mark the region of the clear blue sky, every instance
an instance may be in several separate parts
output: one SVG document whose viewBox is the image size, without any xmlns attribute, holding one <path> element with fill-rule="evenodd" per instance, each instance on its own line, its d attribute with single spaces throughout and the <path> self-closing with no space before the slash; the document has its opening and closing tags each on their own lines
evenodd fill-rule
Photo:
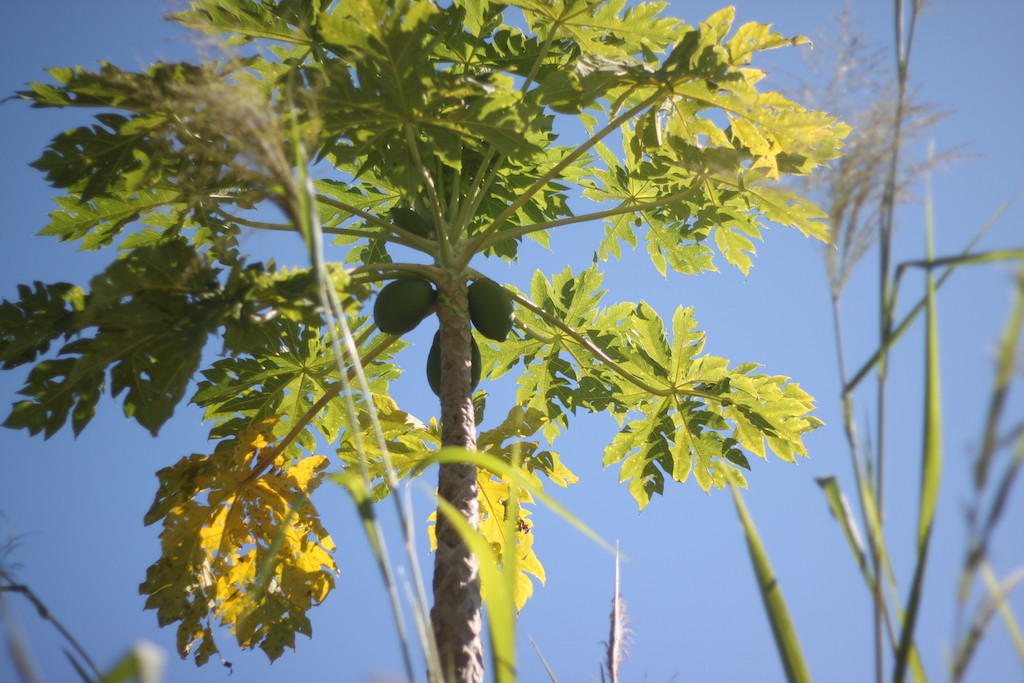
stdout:
<svg viewBox="0 0 1024 683">
<path fill-rule="evenodd" d="M 817 398 L 827 426 L 808 438 L 811 458 L 794 467 L 777 460 L 753 462 L 747 499 L 785 591 L 812 673 L 819 681 L 867 681 L 871 668 L 869 601 L 841 534 L 828 514 L 814 478 L 838 473 L 850 489 L 850 465 L 840 425 L 834 348 L 821 248 L 780 227 L 766 237 L 749 277 L 733 272 L 661 279 L 642 255 L 608 265 L 606 302 L 646 300 L 667 317 L 678 304 L 693 305 L 707 340 L 706 351 L 735 362 L 760 361 L 770 373 L 791 376 Z M 108 400 L 78 440 L 63 432 L 47 441 L 8 430 L 0 430 L 0 537 L 17 536 L 17 548 L 5 558 L 103 667 L 111 664 L 137 639 L 148 639 L 168 652 L 167 681 L 223 681 L 228 673 L 214 662 L 199 670 L 174 655 L 174 629 L 158 629 L 154 612 L 144 610 L 136 588 L 158 553 L 157 529 L 143 527 L 142 518 L 156 490 L 155 470 L 210 447 L 195 407 L 182 407 L 157 440 L 122 416 L 119 406 Z M 622 588 L 631 618 L 633 645 L 622 672 L 625 681 L 771 681 L 783 680 L 729 494 L 704 495 L 694 484 L 672 485 L 640 515 L 614 469 L 600 469 L 601 452 L 617 428 L 606 416 L 579 416 L 573 433 L 554 445 L 582 482 L 556 494 L 566 506 L 630 558 L 622 567 Z M 924 98 L 951 112 L 933 134 L 939 148 L 968 144 L 975 155 L 933 177 L 939 254 L 957 253 L 994 211 L 1023 187 L 1020 80 L 1024 5 L 1013 0 L 973 3 L 936 0 L 920 23 L 911 70 Z M 946 449 L 944 497 L 918 642 L 933 680 L 941 680 L 954 629 L 955 579 L 963 549 L 963 510 L 970 457 L 979 442 L 994 346 L 1009 304 L 1011 269 L 987 266 L 956 275 L 940 294 Z M 324 485 L 316 502 L 339 547 L 339 588 L 312 614 L 314 635 L 269 667 L 262 653 L 239 653 L 226 632 L 218 639 L 238 681 L 387 680 L 402 673 L 399 653 L 379 578 L 344 492 Z M 8 2 L 0 6 L 0 98 L 44 77 L 43 67 L 111 63 L 138 69 L 156 59 L 190 59 L 196 48 L 176 25 L 161 21 L 163 3 L 58 0 L 46 3 Z M 546 680 L 529 639 L 533 639 L 561 681 L 595 681 L 607 628 L 613 558 L 549 513 L 537 511 L 536 550 L 549 575 L 519 619 L 521 681 Z M 18 101 L 0 104 L 0 201 L 5 242 L 0 259 L 0 298 L 15 298 L 17 284 L 35 280 L 85 283 L 113 258 L 35 236 L 53 205 L 40 173 L 26 166 L 60 130 L 88 122 L 83 111 L 34 111 Z M 889 529 L 893 545 L 909 547 L 914 521 L 920 426 L 920 325 L 894 354 L 889 439 Z M 739 2 L 738 20 L 772 22 L 782 33 L 815 35 L 833 25 L 840 1 Z M 845 312 L 851 365 L 860 365 L 875 341 L 876 257 L 870 253 L 851 282 Z M 18 595 L 4 600 L 32 643 L 38 663 L 50 681 L 75 681 L 57 634 Z M 474 264 L 492 276 L 523 287 L 535 267 L 550 272 L 587 265 L 593 249 L 578 233 L 554 242 L 556 254 L 531 253 L 519 269 L 487 263 Z M 1024 672 L 998 622 L 970 672 L 974 681 L 1021 680 Z M 414 348 L 409 358 L 412 371 L 395 386 L 400 404 L 423 419 L 438 412 L 421 380 L 421 359 Z M 1019 500 L 1008 512 L 994 558 L 1001 573 L 1022 562 L 1020 530 L 1024 508 Z M 923 257 L 923 209 L 913 205 L 901 213 L 896 261 Z M 855 3 L 857 26 L 885 47 L 892 41 L 890 2 Z M 1024 244 L 1018 200 L 980 246 L 992 248 Z M 298 242 L 252 236 L 250 246 L 285 263 L 303 264 Z M 666 12 L 694 24 L 719 7 L 715 2 L 674 0 Z M 14 399 L 24 374 L 0 374 L 0 412 Z M 492 385 L 492 417 L 512 399 L 509 384 Z M 417 514 L 425 519 L 430 507 L 425 485 L 411 487 Z M 896 568 L 904 587 L 910 574 L 909 556 L 900 550 Z M 0 681 L 14 677 L 5 649 L 0 652 Z M 920 291 L 920 279 L 910 277 L 904 304 Z M 1018 393 L 1008 411 L 1020 419 L 1024 406 Z M 793 69 L 799 62 L 774 54 L 769 58 Z M 865 395 L 858 417 L 874 420 Z M 411 339 L 424 349 L 428 332 L 418 330 Z"/>
</svg>

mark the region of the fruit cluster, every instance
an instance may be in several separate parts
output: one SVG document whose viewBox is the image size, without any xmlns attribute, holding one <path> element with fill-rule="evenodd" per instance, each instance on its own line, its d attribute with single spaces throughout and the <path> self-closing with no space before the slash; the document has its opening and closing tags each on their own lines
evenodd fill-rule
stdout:
<svg viewBox="0 0 1024 683">
<path fill-rule="evenodd" d="M 389 283 L 378 294 L 373 310 L 374 322 L 381 331 L 389 334 L 402 335 L 414 329 L 433 309 L 437 296 L 434 286 L 426 280 L 418 278 L 402 278 Z M 481 335 L 497 341 L 504 341 L 512 329 L 514 317 L 514 311 L 511 297 L 505 288 L 493 281 L 485 279 L 476 279 L 468 287 L 469 314 L 472 324 Z M 440 332 L 434 336 L 427 362 L 427 376 L 429 384 L 434 393 L 440 395 Z M 476 388 L 481 378 L 481 359 L 479 346 L 473 338 L 471 353 L 471 390 Z"/>
</svg>

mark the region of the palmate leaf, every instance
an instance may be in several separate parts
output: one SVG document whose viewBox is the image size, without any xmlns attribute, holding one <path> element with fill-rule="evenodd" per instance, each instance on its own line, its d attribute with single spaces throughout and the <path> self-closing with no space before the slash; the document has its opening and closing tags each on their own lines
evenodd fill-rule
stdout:
<svg viewBox="0 0 1024 683">
<path fill-rule="evenodd" d="M 680 30 L 686 28 L 678 19 L 657 16 L 664 7 L 664 3 L 654 2 L 627 4 L 625 0 L 606 2 L 590 0 L 515 0 L 509 4 L 522 9 L 530 27 L 541 39 L 553 34 L 558 37 L 568 37 L 584 53 L 614 58 L 631 57 L 641 54 L 647 57 L 664 49 L 678 38 Z"/>
<path fill-rule="evenodd" d="M 539 411 L 546 417 L 541 430 L 550 442 L 568 423 L 568 412 L 575 411 L 576 399 L 573 394 L 579 380 L 572 357 L 567 354 L 569 338 L 550 318 L 556 318 L 569 327 L 588 328 L 596 316 L 596 304 L 605 291 L 599 289 L 603 278 L 594 266 L 574 278 L 569 267 L 549 281 L 538 270 L 532 280 L 530 298 L 547 316 L 536 314 L 520 307 L 517 316 L 530 334 L 522 339 L 510 339 L 500 345 L 490 377 L 499 377 L 520 363 L 524 366 L 518 378 L 517 401 L 519 405 Z"/>
<path fill-rule="evenodd" d="M 329 144 L 333 155 L 344 162 L 362 159 L 362 165 L 386 165 L 394 176 L 416 183 L 415 154 L 438 158 L 451 168 L 461 168 L 463 146 L 484 149 L 492 145 L 511 158 L 522 159 L 541 149 L 530 139 L 527 120 L 531 112 L 511 78 L 497 73 L 459 73 L 459 69 L 441 69 L 438 63 L 444 51 L 443 44 L 468 39 L 456 20 L 456 8 L 440 9 L 425 0 L 398 2 L 394 8 L 378 2 L 353 2 L 323 17 L 319 31 L 332 49 L 347 57 L 344 62 L 332 61 L 324 64 L 329 83 L 319 92 L 319 110 L 323 113 L 324 133 L 335 141 Z M 417 150 L 409 149 L 409 130 L 415 130 Z"/>
<path fill-rule="evenodd" d="M 227 45 L 241 45 L 256 39 L 260 39 L 304 45 L 309 45 L 314 41 L 306 32 L 312 28 L 316 19 L 315 4 L 306 0 L 286 0 L 253 2 L 249 0 L 197 0 L 189 3 L 189 10 L 172 14 L 170 18 L 200 32 L 227 35 Z"/>
<path fill-rule="evenodd" d="M 29 398 L 15 404 L 4 425 L 50 436 L 70 418 L 76 434 L 91 420 L 97 400 L 105 388 L 108 374 L 113 395 L 124 393 L 124 412 L 155 434 L 172 413 L 196 368 L 207 337 L 229 313 L 229 307 L 216 282 L 217 272 L 183 241 L 171 241 L 158 246 L 137 249 L 116 262 L 91 282 L 90 293 L 83 299 L 67 301 L 69 307 L 55 319 L 53 332 L 76 337 L 61 348 L 57 358 L 41 361 L 33 368 L 21 393 Z M 32 354 L 45 350 L 47 334 L 36 341 Z M 14 338 L 21 333 L 5 330 L 1 338 Z M 4 321 L 17 325 L 17 319 Z"/>
<path fill-rule="evenodd" d="M 477 441 L 478 450 L 500 458 L 511 465 L 516 462 L 532 484 L 538 489 L 542 489 L 542 481 L 538 475 L 542 474 L 548 479 L 562 488 L 578 482 L 578 477 L 563 463 L 559 454 L 548 450 L 541 450 L 538 443 L 524 440 L 542 431 L 548 419 L 541 411 L 525 406 L 514 406 L 501 424 L 480 434 Z"/>
<path fill-rule="evenodd" d="M 814 400 L 786 377 L 757 374 L 758 364 L 749 363 L 730 368 L 727 360 L 703 353 L 704 335 L 697 330 L 692 309 L 679 307 L 674 314 L 670 335 L 659 316 L 646 302 L 599 307 L 601 279 L 595 265 L 575 277 L 568 269 L 549 282 L 539 274 L 534 279 L 531 304 L 543 310 L 520 307 L 516 318 L 529 332 L 523 339 L 509 339 L 487 355 L 493 377 L 508 371 L 521 360 L 527 365 L 519 382 L 529 388 L 520 399 L 543 421 L 567 420 L 567 410 L 607 411 L 623 426 L 604 453 L 603 465 L 620 464 L 620 481 L 629 481 L 629 489 L 642 510 L 655 493 L 663 493 L 666 477 L 682 482 L 691 476 L 704 491 L 729 485 L 746 486 L 742 470 L 750 468 L 744 450 L 765 459 L 769 451 L 787 462 L 807 454 L 801 437 L 822 423 L 810 415 Z M 550 439 L 560 431 L 545 425 L 539 426 Z"/>
<path fill-rule="evenodd" d="M 330 443 L 337 441 L 344 430 L 350 430 L 342 400 L 328 400 L 342 389 L 330 337 L 317 327 L 309 327 L 292 320 L 280 318 L 243 328 L 247 331 L 246 354 L 220 360 L 204 371 L 192 401 L 204 409 L 206 419 L 215 423 L 211 431 L 211 438 L 226 438 L 239 429 L 272 415 L 277 417 L 274 428 L 277 436 L 284 436 L 301 424 L 309 424 L 297 433 L 284 452 L 290 457 L 297 458 L 314 451 L 317 433 Z M 395 341 L 364 368 L 372 391 L 386 394 L 388 385 L 400 373 L 391 361 L 392 355 L 405 346 L 405 342 Z M 387 335 L 366 336 L 358 350 L 363 354 Z M 365 318 L 353 318 L 350 324 L 357 331 L 368 322 Z M 356 397 L 357 405 L 361 405 L 362 397 Z"/>
<path fill-rule="evenodd" d="M 605 70 L 609 99 L 615 91 L 632 103 L 653 92 L 662 99 L 622 130 L 625 155 L 621 160 L 598 145 L 604 167 L 593 170 L 597 184 L 583 195 L 602 202 L 616 201 L 624 212 L 607 218 L 606 237 L 599 251 L 601 258 L 619 254 L 619 242 L 634 248 L 640 241 L 641 230 L 653 263 L 664 276 L 668 267 L 687 274 L 713 269 L 709 244 L 714 244 L 729 263 L 747 274 L 752 264 L 751 256 L 768 220 L 797 228 L 806 235 L 824 240 L 827 233 L 824 213 L 807 200 L 772 185 L 783 174 L 805 174 L 837 156 L 849 128 L 823 113 L 809 111 L 775 92 L 759 93 L 755 85 L 764 75 L 745 66 L 753 52 L 806 41 L 785 38 L 763 25 L 745 24 L 729 38 L 734 12 L 725 8 L 694 29 L 686 29 L 656 75 L 623 66 Z M 580 80 L 578 99 L 582 104 L 584 80 Z M 551 89 L 566 92 L 566 83 Z M 631 82 L 628 92 L 620 89 Z"/>
<path fill-rule="evenodd" d="M 201 244 L 198 234 L 231 232 L 215 210 L 229 211 L 236 206 L 250 208 L 253 202 L 267 197 L 267 187 L 274 182 L 255 159 L 252 129 L 263 120 L 275 117 L 268 97 L 260 98 L 261 82 L 241 70 L 254 65 L 254 59 L 238 59 L 218 65 L 156 64 L 136 74 L 105 63 L 95 72 L 79 68 L 49 70 L 57 85 L 37 84 L 18 95 L 41 107 L 92 106 L 128 113 L 103 112 L 95 116 L 97 123 L 90 127 L 83 126 L 57 135 L 33 166 L 45 172 L 50 183 L 68 192 L 55 198 L 60 207 L 41 233 L 67 240 L 81 240 L 85 249 L 106 247 L 133 222 L 140 221 L 178 235 L 185 227 L 197 228 L 196 246 Z M 245 87 L 233 79 L 245 79 Z"/>
<path fill-rule="evenodd" d="M 387 455 L 396 476 L 401 479 L 418 474 L 421 464 L 434 451 L 440 447 L 441 442 L 439 429 L 433 419 L 429 425 L 399 408 L 396 402 L 388 396 L 376 393 L 373 398 L 381 434 L 387 449 Z M 359 474 L 365 464 L 373 501 L 379 501 L 391 493 L 388 481 L 384 456 L 379 447 L 377 437 L 368 413 L 364 408 L 359 415 L 359 431 L 349 429 L 343 434 L 337 454 L 349 471 Z"/>
<path fill-rule="evenodd" d="M 61 208 L 50 214 L 51 222 L 41 230 L 40 234 L 55 236 L 64 241 L 83 240 L 83 249 L 94 249 L 109 246 L 125 227 L 143 216 L 175 202 L 178 198 L 178 192 L 163 190 L 148 190 L 136 193 L 118 192 L 105 194 L 90 201 L 84 201 L 67 197 L 58 197 L 54 199 Z"/>
<path fill-rule="evenodd" d="M 40 355 L 49 350 L 51 343 L 62 336 L 66 337 L 75 327 L 74 321 L 75 313 L 84 307 L 84 293 L 80 288 L 68 283 L 45 284 L 37 281 L 32 286 L 18 285 L 20 299 L 16 302 L 4 300 L 0 305 L 0 362 L 4 369 L 10 369 L 35 360 Z"/>
<path fill-rule="evenodd" d="M 654 311 L 642 304 L 636 308 L 624 328 L 631 331 L 617 341 L 622 347 L 604 346 L 607 351 L 622 356 L 619 366 L 634 381 L 649 387 L 652 395 L 632 406 L 642 417 L 628 421 L 604 453 L 604 466 L 621 463 L 620 481 L 630 480 L 629 489 L 643 510 L 654 493 L 662 493 L 666 475 L 677 481 L 685 481 L 691 473 L 703 491 L 730 485 L 746 487 L 741 469 L 750 469 L 741 447 L 764 459 L 768 450 L 790 463 L 798 456 L 807 456 L 801 437 L 822 424 L 810 414 L 814 400 L 785 377 L 754 374 L 758 364 L 747 363 L 730 369 L 727 360 L 708 355 L 698 355 L 703 347 L 704 335 L 697 331 L 691 309 L 678 308 L 674 315 L 671 340 Z"/>
<path fill-rule="evenodd" d="M 172 414 L 199 365 L 208 336 L 223 326 L 225 347 L 235 352 L 250 352 L 260 341 L 279 354 L 283 325 L 320 324 L 309 289 L 312 283 L 308 272 L 270 274 L 260 265 L 237 264 L 226 278 L 184 240 L 152 240 L 127 252 L 104 272 L 94 278 L 86 291 L 64 284 L 21 288 L 22 301 L 0 303 L 0 360 L 8 367 L 38 360 L 20 393 L 29 398 L 16 403 L 4 425 L 50 436 L 70 419 L 73 430 L 78 434 L 93 417 L 95 404 L 108 386 L 115 397 L 123 395 L 124 412 L 155 434 Z M 278 397 L 269 400 L 275 409 L 293 416 L 301 409 Z M 335 282 L 341 296 L 355 290 L 339 270 Z M 62 338 L 70 340 L 49 356 L 44 356 L 54 342 Z M 222 400 L 241 400 L 234 392 Z"/>
<path fill-rule="evenodd" d="M 46 173 L 46 178 L 54 187 L 63 188 L 81 186 L 80 199 L 87 202 L 112 187 L 119 185 L 125 175 L 139 172 L 145 161 L 153 152 L 154 145 L 149 141 L 151 131 L 145 118 L 134 120 L 119 114 L 101 113 L 96 116 L 97 124 L 90 127 L 80 127 L 59 134 L 40 158 L 30 165 Z M 152 117 L 151 127 L 164 123 L 157 117 Z"/>
<path fill-rule="evenodd" d="M 598 251 L 599 258 L 606 260 L 611 257 L 621 258 L 621 243 L 634 250 L 641 242 L 641 231 L 651 262 L 662 276 L 666 276 L 668 267 L 679 273 L 690 274 L 716 270 L 706 239 L 714 223 L 709 213 L 717 209 L 717 204 L 707 200 L 707 190 L 693 183 L 693 179 L 673 172 L 670 166 L 648 162 L 635 163 L 628 153 L 626 163 L 621 165 L 609 152 L 602 152 L 602 157 L 608 165 L 608 170 L 595 172 L 597 186 L 584 191 L 584 196 L 595 199 L 614 199 L 624 208 L 637 205 L 650 207 L 630 212 L 625 211 L 606 220 L 605 232 Z M 676 201 L 663 201 L 669 197 L 683 195 Z"/>
<path fill-rule="evenodd" d="M 183 658 L 192 652 L 198 665 L 217 652 L 212 626 L 214 621 L 231 628 L 242 648 L 260 647 L 272 661 L 281 655 L 285 647 L 295 647 L 295 633 L 312 635 L 307 610 L 323 601 L 333 587 L 337 568 L 331 554 L 335 545 L 322 526 L 308 496 L 319 485 L 327 459 L 323 456 L 310 456 L 292 464 L 279 457 L 270 471 L 252 468 L 273 444 L 273 417 L 220 442 L 212 455 L 192 455 L 159 472 L 160 488 L 145 523 L 162 522 L 161 558 L 147 570 L 146 580 L 140 586 L 140 593 L 147 596 L 146 609 L 156 609 L 161 626 L 178 622 L 178 652 Z"/>
</svg>

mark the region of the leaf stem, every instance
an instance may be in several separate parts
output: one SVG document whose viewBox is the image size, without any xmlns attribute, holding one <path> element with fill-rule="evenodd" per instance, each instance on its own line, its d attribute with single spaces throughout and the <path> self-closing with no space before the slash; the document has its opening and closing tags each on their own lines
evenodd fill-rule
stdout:
<svg viewBox="0 0 1024 683">
<path fill-rule="evenodd" d="M 706 176 L 702 172 L 691 186 L 674 194 L 639 204 L 620 205 L 615 208 L 526 226 L 494 234 L 482 244 L 481 249 L 486 249 L 504 240 L 511 239 L 535 232 L 571 224 L 582 223 L 628 213 L 643 211 L 668 205 L 685 199 L 698 189 L 700 183 Z"/>
<path fill-rule="evenodd" d="M 613 360 L 599 348 L 571 327 L 555 316 L 551 315 L 541 307 L 522 295 L 510 292 L 514 300 L 560 330 L 626 380 L 637 387 L 653 395 L 661 397 L 673 397 L 681 395 L 690 396 L 710 401 L 727 402 L 729 398 L 705 392 L 677 387 L 667 388 L 657 388 L 645 382 L 631 373 Z"/>
<path fill-rule="evenodd" d="M 472 257 L 481 250 L 483 244 L 500 228 L 502 224 L 563 170 L 577 160 L 604 138 L 623 124 L 648 108 L 663 95 L 659 90 L 634 107 L 615 118 L 577 147 L 537 180 L 491 222 L 483 232 L 472 239 L 460 250 L 452 265 L 457 270 L 464 269 Z"/>
<path fill-rule="evenodd" d="M 368 233 L 356 234 L 360 231 L 350 231 L 342 234 L 351 234 L 400 243 L 411 248 L 428 253 L 432 253 L 433 240 L 419 236 L 373 214 L 331 197 L 319 193 L 315 195 L 317 201 L 357 216 L 384 229 L 384 234 Z M 320 227 L 321 232 L 334 232 L 347 229 Z M 397 240 L 387 233 L 397 233 L 403 240 Z"/>
<path fill-rule="evenodd" d="M 327 390 L 299 419 L 286 435 L 268 450 L 260 454 L 259 458 L 249 475 L 243 480 L 243 484 L 251 482 L 261 476 L 277 458 L 297 437 L 323 408 L 332 400 L 340 394 L 344 386 L 344 382 L 338 381 Z M 380 340 L 375 346 L 360 357 L 360 366 L 365 367 L 401 337 L 397 335 L 388 335 Z M 346 373 L 350 379 L 356 376 L 356 371 L 354 367 Z"/>
<path fill-rule="evenodd" d="M 292 224 L 284 223 L 275 223 L 246 219 L 226 211 L 219 207 L 215 207 L 213 211 L 223 217 L 242 226 L 265 230 L 291 232 L 299 232 Z M 404 245 L 409 246 L 404 240 L 397 239 L 391 235 L 347 228 L 329 227 L 321 227 L 321 231 L 325 233 L 350 236 L 371 239 L 379 239 Z"/>
<path fill-rule="evenodd" d="M 83 659 L 96 676 L 102 679 L 103 675 L 85 650 L 27 585 L 15 583 L 10 575 L 0 567 L 0 576 L 7 584 L 0 584 L 0 591 L 10 591 L 22 594 L 32 603 L 41 618 L 51 622 L 58 631 L 72 647 Z"/>
</svg>

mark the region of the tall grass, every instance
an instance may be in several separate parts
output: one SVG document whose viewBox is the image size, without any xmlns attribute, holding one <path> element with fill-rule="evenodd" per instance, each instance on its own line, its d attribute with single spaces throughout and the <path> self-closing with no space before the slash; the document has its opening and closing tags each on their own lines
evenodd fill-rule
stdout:
<svg viewBox="0 0 1024 683">
<path fill-rule="evenodd" d="M 909 66 L 916 24 L 923 2 L 894 0 L 894 87 L 881 89 L 880 99 L 863 110 L 861 124 L 851 139 L 848 153 L 825 178 L 822 202 L 833 221 L 833 242 L 827 256 L 844 429 L 850 457 L 858 516 L 836 476 L 818 478 L 818 483 L 858 566 L 872 607 L 873 678 L 877 683 L 928 680 L 915 636 L 925 598 L 937 598 L 934 590 L 926 594 L 924 588 L 941 495 L 943 462 L 938 291 L 955 271 L 982 264 L 1020 262 L 1011 310 L 1000 344 L 988 410 L 974 467 L 974 499 L 968 513 L 968 541 L 957 600 L 959 605 L 958 630 L 947 674 L 951 680 L 961 681 L 988 625 L 998 615 L 1006 627 L 1023 664 L 1024 638 L 1008 597 L 1024 578 L 1024 567 L 997 578 L 990 562 L 993 534 L 1009 502 L 1017 473 L 1024 462 L 1024 424 L 1007 428 L 1004 410 L 1022 348 L 1021 329 L 1024 316 L 1024 248 L 979 252 L 975 245 L 1007 207 L 1002 207 L 957 256 L 936 257 L 934 249 L 935 224 L 930 193 L 924 201 L 924 258 L 892 265 L 895 212 L 905 195 L 904 190 L 936 162 L 932 150 L 924 163 L 908 163 L 905 158 L 906 140 L 918 135 L 936 119 L 919 115 L 928 109 L 910 102 Z M 925 370 L 920 395 L 922 414 L 915 531 L 911 546 L 912 567 L 908 584 L 903 584 L 892 567 L 892 540 L 886 529 L 886 432 L 913 423 L 889 404 L 889 357 L 896 344 L 917 344 L 905 334 L 923 316 L 924 335 L 919 347 Z M 848 374 L 841 306 L 850 272 L 872 247 L 878 252 L 878 346 L 856 372 Z M 803 680 L 803 655 L 766 555 L 740 496 L 736 494 L 737 507 L 750 546 L 752 562 L 788 680 Z M 854 391 L 874 373 L 874 429 L 859 426 Z M 905 272 L 924 270 L 923 291 L 903 319 L 896 319 Z M 985 598 L 971 611 L 967 605 L 979 582 Z"/>
</svg>

